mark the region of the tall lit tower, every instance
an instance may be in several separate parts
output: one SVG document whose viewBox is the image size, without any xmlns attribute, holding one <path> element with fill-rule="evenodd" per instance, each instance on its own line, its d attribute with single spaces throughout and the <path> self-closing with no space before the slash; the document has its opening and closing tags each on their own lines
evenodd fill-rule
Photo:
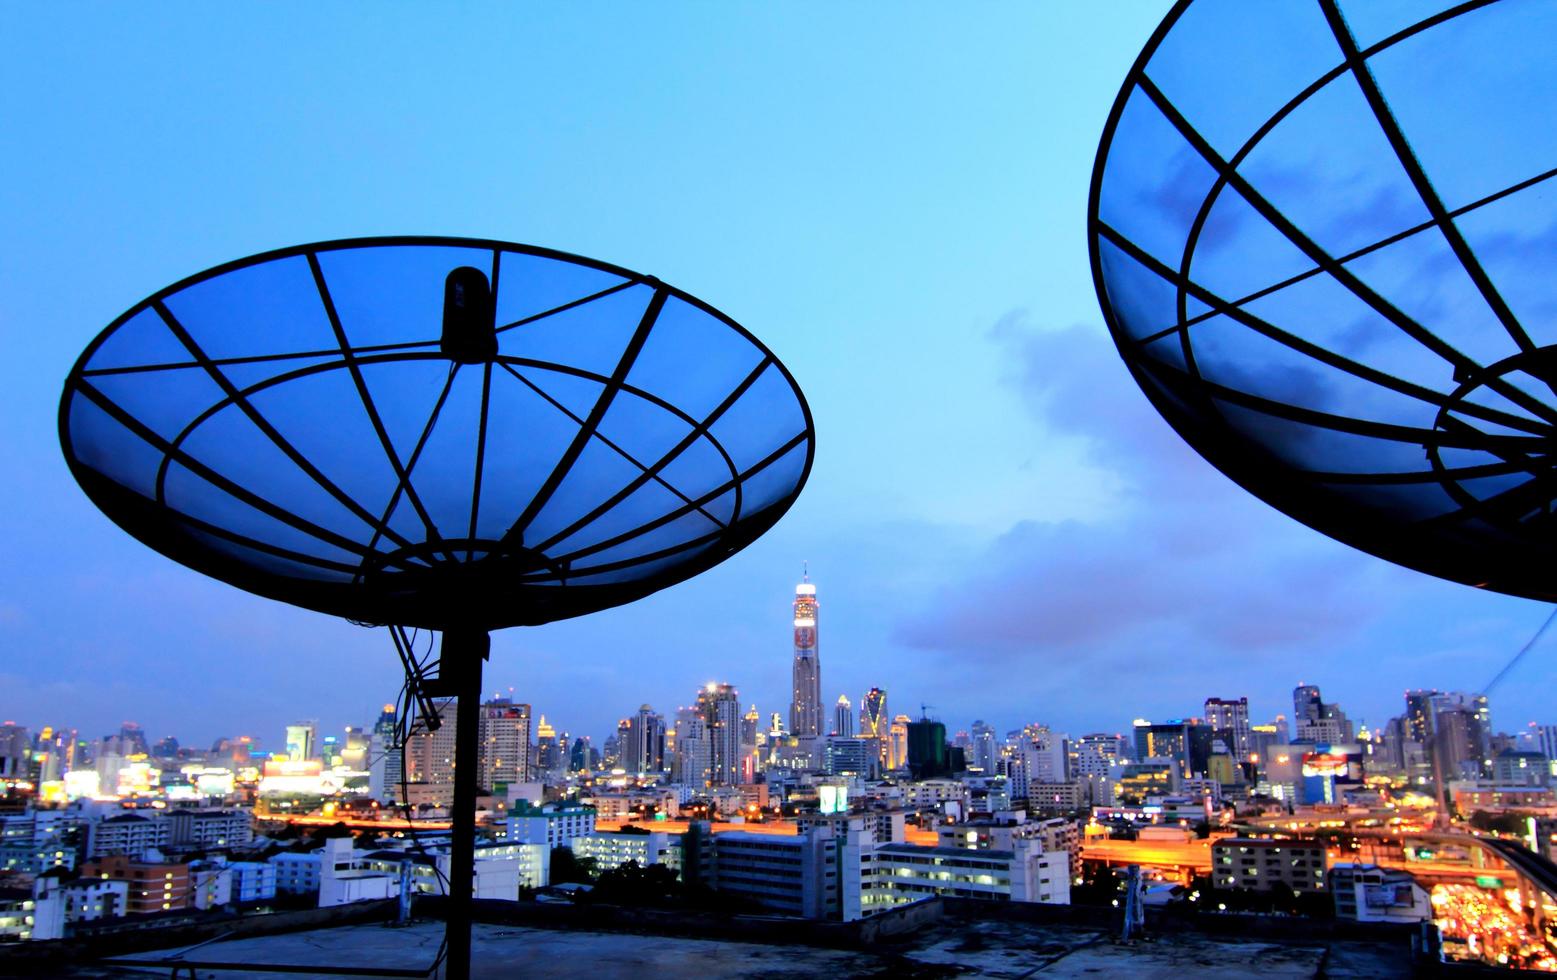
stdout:
<svg viewBox="0 0 1557 980">
<path fill-rule="evenodd" d="M 1247 760 L 1251 751 L 1250 742 L 1251 730 L 1248 709 L 1247 697 L 1241 697 L 1236 700 L 1212 697 L 1205 700 L 1205 721 L 1214 730 L 1221 729 L 1228 730 L 1231 734 L 1235 744 L 1231 747 L 1235 756 L 1241 761 Z"/>
<path fill-rule="evenodd" d="M 643 704 L 634 717 L 628 719 L 628 733 L 621 751 L 624 769 L 630 774 L 645 774 L 662 772 L 665 766 L 666 744 L 666 726 L 663 717 L 654 711 L 649 704 Z"/>
<path fill-rule="evenodd" d="M 710 682 L 697 696 L 697 710 L 702 717 L 710 739 L 710 753 L 705 781 L 708 786 L 740 784 L 742 772 L 742 716 L 740 711 L 738 693 L 732 685 Z"/>
<path fill-rule="evenodd" d="M 854 718 L 851 704 L 845 695 L 841 694 L 835 708 L 833 734 L 843 737 L 853 737 L 855 733 Z"/>
<path fill-rule="evenodd" d="M 907 714 L 898 714 L 893 719 L 889 730 L 887 767 L 893 771 L 907 767 L 908 724 L 911 720 Z"/>
<path fill-rule="evenodd" d="M 797 585 L 794 603 L 794 636 L 793 691 L 790 719 L 790 733 L 795 736 L 819 736 L 822 732 L 822 715 L 819 654 L 817 639 L 817 609 L 816 588 L 805 575 L 802 582 Z"/>
<path fill-rule="evenodd" d="M 529 780 L 531 768 L 530 762 L 531 705 L 513 702 L 510 698 L 499 697 L 482 703 L 478 717 L 479 744 L 478 765 L 478 779 L 481 786 L 498 793 L 510 783 L 521 783 Z"/>
<path fill-rule="evenodd" d="M 861 699 L 859 733 L 862 737 L 873 740 L 872 748 L 883 766 L 888 768 L 890 739 L 889 733 L 890 719 L 887 713 L 886 692 L 878 687 L 871 687 Z"/>
</svg>

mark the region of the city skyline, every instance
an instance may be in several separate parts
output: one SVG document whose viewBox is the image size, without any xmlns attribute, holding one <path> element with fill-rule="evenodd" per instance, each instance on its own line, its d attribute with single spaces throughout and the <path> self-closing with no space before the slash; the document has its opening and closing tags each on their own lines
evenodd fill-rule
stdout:
<svg viewBox="0 0 1557 980">
<path fill-rule="evenodd" d="M 828 975 L 1094 973 L 1442 975 L 1557 968 L 1557 596 L 1546 574 L 1557 499 L 1544 467 L 1557 419 L 1557 316 L 1543 262 L 1557 236 L 1557 143 L 1542 126 L 1557 3 L 1139 0 L 1108 4 L 525 5 L 476 0 L 458 5 L 0 6 L 0 77 L 12 150 L 0 189 L 0 448 L 0 966 L 61 977 L 131 967 L 416 973 L 463 980 L 496 970 Z"/>
<path fill-rule="evenodd" d="M 483 235 L 576 251 L 664 277 L 725 310 L 768 342 L 807 392 L 819 429 L 816 469 L 793 511 L 759 542 L 700 578 L 598 617 L 495 635 L 489 682 L 575 728 L 603 734 L 645 700 L 668 712 L 710 679 L 734 684 L 766 714 L 789 706 L 791 589 L 802 560 L 828 592 L 828 660 L 821 705 L 882 685 L 897 713 L 925 701 L 947 719 L 1089 731 L 1120 702 L 1154 718 L 1190 713 L 1208 696 L 1248 696 L 1257 715 L 1305 678 L 1369 723 L 1389 717 L 1407 687 L 1478 691 L 1539 627 L 1547 607 L 1430 579 L 1336 544 L 1249 497 L 1190 451 L 1143 400 L 1103 329 L 1087 263 L 1083 204 L 1096 144 L 1121 79 L 1169 4 L 1146 2 L 1094 10 L 994 8 L 883 21 L 868 11 L 829 10 L 826 25 L 780 12 L 625 12 L 602 34 L 565 9 L 495 17 L 488 12 L 404 10 L 364 24 L 345 11 L 313 11 L 305 31 L 288 11 L 220 10 L 194 24 L 105 10 L 62 35 L 46 10 L 7 9 L 5 36 L 17 39 L 0 71 L 15 99 L 16 173 L 0 203 L 14 247 L 0 266 L 1 326 L 15 351 L 0 389 L 0 437 L 9 452 L 0 510 L 9 559 L 0 571 L 0 717 L 110 731 L 127 715 L 211 738 L 312 717 L 364 724 L 399 687 L 398 664 L 385 636 L 210 583 L 133 542 L 92 508 L 65 471 L 55 430 L 59 385 L 84 344 L 130 304 L 187 274 L 271 247 L 363 234 L 420 232 Z M 1548 640 L 1491 694 L 1502 728 L 1537 719 L 1557 675 Z M 498 127 L 464 97 L 476 91 L 514 110 Z M 428 56 L 426 38 L 460 38 L 461 57 Z M 149 64 L 135 53 L 168 45 L 186 56 Z M 923 50 L 936 37 L 934 68 L 894 53 Z M 452 131 L 468 134 L 461 153 L 446 152 Z M 265 56 L 230 58 L 223 40 Z M 1034 36 L 1055 56 L 1032 58 Z"/>
<path fill-rule="evenodd" d="M 796 705 L 790 702 L 788 734 L 852 736 L 865 730 L 863 716 L 872 694 L 880 694 L 889 706 L 885 721 L 904 714 L 914 721 L 922 717 L 944 723 L 949 736 L 953 731 L 984 728 L 1001 737 L 1038 724 L 1077 740 L 1093 733 L 1127 737 L 1133 724 L 1143 719 L 1156 723 L 1198 717 L 1215 727 L 1234 731 L 1241 754 L 1250 726 L 1285 720 L 1294 739 L 1317 741 L 1346 741 L 1340 731 L 1379 730 L 1390 720 L 1401 716 L 1413 725 L 1413 696 L 1442 693 L 1425 682 L 1405 690 L 1396 709 L 1372 720 L 1340 711 L 1338 698 L 1320 699 L 1321 686 L 1300 678 L 1291 690 L 1290 698 L 1270 711 L 1253 708 L 1246 693 L 1210 690 L 1199 703 L 1184 705 L 1184 710 L 1157 715 L 1132 714 L 1115 725 L 1092 719 L 1078 726 L 1053 725 L 1043 713 L 990 725 L 984 715 L 952 718 L 920 699 L 908 703 L 892 697 L 892 686 L 881 687 L 879 682 L 857 692 L 858 703 L 842 690 L 835 708 L 850 710 L 850 730 L 839 732 L 832 700 L 823 685 L 818 732 L 795 727 Z M 718 692 L 737 707 L 721 723 L 726 725 L 746 712 L 783 717 L 786 713 L 749 694 L 741 695 L 739 679 L 721 678 L 690 686 L 692 697 L 658 703 L 650 699 L 612 723 L 595 728 L 569 724 L 570 711 L 534 703 L 515 687 L 485 689 L 484 698 L 509 701 L 527 708 L 525 725 L 549 720 L 548 727 L 571 741 L 583 737 L 597 750 L 634 718 L 652 710 L 668 728 L 678 712 L 693 711 L 713 726 L 715 717 L 704 703 Z M 324 732 L 366 731 L 376 723 L 373 717 L 341 722 L 333 728 L 321 728 L 319 719 L 301 716 L 270 726 L 283 732 L 279 749 L 267 742 L 268 731 L 226 731 L 204 738 L 173 730 L 146 729 L 142 719 L 126 718 L 119 723 L 142 731 L 145 741 L 173 737 L 185 747 L 197 749 L 230 738 L 251 738 L 262 753 L 279 751 L 298 759 L 297 743 L 317 745 Z M 806 569 L 796 587 L 793 607 L 795 644 L 791 656 L 814 655 L 817 647 L 819 590 Z M 80 739 L 94 741 L 118 734 L 110 725 L 100 737 L 81 726 L 47 720 L 5 718 L 3 724 L 19 724 L 32 731 L 73 729 Z M 1490 730 L 1518 736 L 1532 726 L 1547 726 L 1539 717 L 1516 723 L 1498 715 Z M 1339 716 L 1339 727 L 1320 727 L 1322 710 L 1324 719 Z M 802 643 L 801 630 L 810 631 Z M 1484 707 L 1489 699 L 1479 694 Z"/>
</svg>

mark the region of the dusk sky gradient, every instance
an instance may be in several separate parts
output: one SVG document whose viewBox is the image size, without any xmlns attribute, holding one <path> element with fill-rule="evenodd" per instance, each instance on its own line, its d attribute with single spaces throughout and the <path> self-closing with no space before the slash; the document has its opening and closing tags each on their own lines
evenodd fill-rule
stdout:
<svg viewBox="0 0 1557 980">
<path fill-rule="evenodd" d="M 891 711 L 917 714 L 922 701 L 954 731 L 981 717 L 1002 731 L 1038 720 L 1075 735 L 1198 713 L 1206 696 L 1248 696 L 1257 721 L 1291 711 L 1290 688 L 1305 681 L 1372 725 L 1401 712 L 1406 687 L 1479 690 L 1543 623 L 1548 607 L 1432 579 L 1336 544 L 1248 496 L 1182 444 L 1132 383 L 1103 326 L 1086 256 L 1086 195 L 1097 142 L 1120 82 L 1169 3 L 922 5 L 709 4 L 101 6 L 10 5 L 0 10 L 0 73 L 8 144 L 0 189 L 0 325 L 8 353 L 0 386 L 0 645 L 0 719 L 107 734 L 126 718 L 195 746 L 245 733 L 278 747 L 287 722 L 315 717 L 327 731 L 369 722 L 401 685 L 388 635 L 255 597 L 182 568 L 133 540 L 96 511 L 66 471 L 55 429 L 61 382 L 84 346 L 121 311 L 166 284 L 231 259 L 304 242 L 383 234 L 472 235 L 562 249 L 655 275 L 719 307 L 762 339 L 794 373 L 816 417 L 818 452 L 808 488 L 776 529 L 719 568 L 635 604 L 579 620 L 494 635 L 487 687 L 527 702 L 559 728 L 601 740 L 644 701 L 669 714 L 709 680 L 730 681 L 766 715 L 789 708 L 791 594 L 805 560 L 819 589 L 823 701 L 884 686 Z M 1490 696 L 1497 728 L 1547 721 L 1557 661 L 1542 644 Z"/>
</svg>

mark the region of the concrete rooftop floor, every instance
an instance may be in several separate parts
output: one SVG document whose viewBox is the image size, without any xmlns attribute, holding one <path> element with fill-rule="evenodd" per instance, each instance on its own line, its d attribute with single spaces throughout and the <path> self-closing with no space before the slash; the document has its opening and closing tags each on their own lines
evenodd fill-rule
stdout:
<svg viewBox="0 0 1557 980">
<path fill-rule="evenodd" d="M 1127 976 L 1141 980 L 1164 978 L 1245 978 L 1257 972 L 1263 979 L 1397 977 L 1407 970 L 1400 950 L 1362 941 L 1307 945 L 1229 940 L 1185 932 L 1122 946 L 1096 930 L 991 920 L 971 923 L 943 922 L 908 944 L 878 951 L 850 951 L 678 937 L 477 925 L 473 937 L 473 977 L 596 980 L 615 977 L 694 976 L 700 979 L 743 978 L 750 980 L 799 980 L 813 978 L 891 977 L 1088 978 Z M 419 922 L 403 928 L 361 925 L 217 942 L 192 951 L 188 959 L 267 964 L 417 967 L 431 963 L 443 938 L 441 922 Z M 117 977 L 168 975 L 169 966 L 81 969 L 74 976 Z M 275 973 L 199 969 L 198 976 L 224 980 L 263 980 Z M 159 959 L 179 953 L 177 949 L 139 955 L 145 959 Z"/>
</svg>

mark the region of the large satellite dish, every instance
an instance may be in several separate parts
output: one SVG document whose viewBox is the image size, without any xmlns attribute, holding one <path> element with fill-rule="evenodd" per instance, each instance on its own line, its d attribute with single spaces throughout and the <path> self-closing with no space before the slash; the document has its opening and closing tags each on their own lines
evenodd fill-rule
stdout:
<svg viewBox="0 0 1557 980">
<path fill-rule="evenodd" d="M 746 330 L 710 306 L 653 278 L 563 253 L 502 242 L 449 238 L 380 238 L 319 243 L 259 255 L 197 274 L 134 305 L 90 344 L 67 378 L 58 421 L 71 471 L 92 500 L 122 528 L 174 560 L 255 593 L 363 623 L 391 625 L 415 701 L 437 726 L 436 696 L 458 698 L 447 976 L 468 976 L 477 739 L 476 711 L 489 630 L 581 615 L 640 598 L 722 562 L 774 524 L 792 504 L 809 473 L 814 451 L 813 421 L 801 392 L 784 366 Z M 405 626 L 445 631 L 436 666 L 409 655 Z"/>
<path fill-rule="evenodd" d="M 1557 5 L 1513 2 L 1383 4 L 1372 0 L 1281 2 L 1182 0 L 1159 27 L 1128 76 L 1108 120 L 1094 170 L 1089 214 L 1092 269 L 1105 316 L 1120 352 L 1153 404 L 1189 443 L 1242 486 L 1293 517 L 1359 548 L 1431 574 L 1521 596 L 1557 600 L 1553 456 L 1557 404 L 1557 278 L 1551 275 L 1557 224 L 1557 139 L 1547 96 L 1556 80 Z"/>
<path fill-rule="evenodd" d="M 131 307 L 91 344 L 69 375 L 60 409 L 60 437 L 73 473 L 94 502 L 124 529 L 176 561 L 255 593 L 358 621 L 432 628 L 489 629 L 549 622 L 630 601 L 711 567 L 749 543 L 784 514 L 806 479 L 813 453 L 812 423 L 800 389 L 772 353 L 733 320 L 677 289 L 624 269 L 523 245 L 456 239 L 404 238 L 332 242 L 267 253 L 195 275 Z"/>
</svg>

